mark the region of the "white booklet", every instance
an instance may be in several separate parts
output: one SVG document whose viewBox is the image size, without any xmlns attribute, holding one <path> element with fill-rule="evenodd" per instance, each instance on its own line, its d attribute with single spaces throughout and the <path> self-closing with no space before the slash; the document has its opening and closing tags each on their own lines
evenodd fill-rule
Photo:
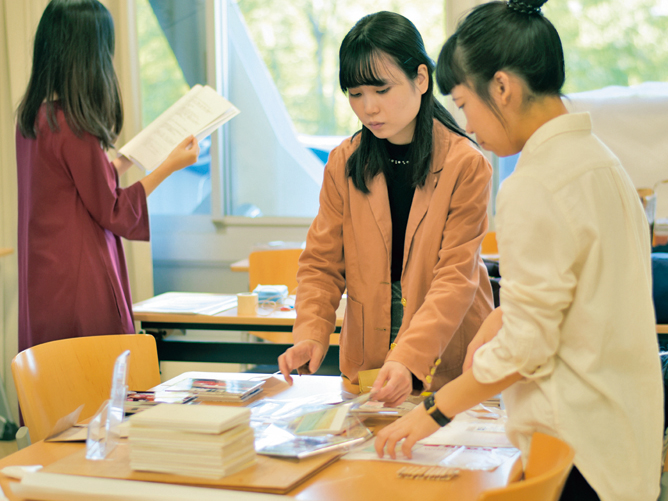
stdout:
<svg viewBox="0 0 668 501">
<path fill-rule="evenodd" d="M 158 405 L 130 417 L 130 433 L 131 441 L 134 432 L 139 427 L 154 428 L 196 433 L 213 434 L 219 434 L 242 424 L 248 426 L 250 421 L 250 409 L 242 407 L 232 407 L 216 405 L 188 405 L 158 404 Z"/>
<path fill-rule="evenodd" d="M 193 88 L 120 149 L 120 153 L 146 171 L 152 171 L 162 163 L 180 142 L 190 135 L 194 135 L 198 141 L 206 137 L 223 124 L 241 112 L 234 105 L 220 95 L 211 87 L 197 84 Z"/>
<path fill-rule="evenodd" d="M 235 295 L 223 294 L 199 293 L 177 292 L 167 292 L 133 305 L 133 312 L 150 313 L 183 314 L 189 314 L 214 315 L 237 306 L 237 299 Z"/>
</svg>

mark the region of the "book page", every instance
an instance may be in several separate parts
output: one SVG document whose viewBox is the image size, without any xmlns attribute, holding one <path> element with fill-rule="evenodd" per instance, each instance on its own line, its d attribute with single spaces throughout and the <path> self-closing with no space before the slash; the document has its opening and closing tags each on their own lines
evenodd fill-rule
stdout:
<svg viewBox="0 0 668 501">
<path fill-rule="evenodd" d="M 199 141 L 208 135 L 219 126 L 240 112 L 239 110 L 210 87 L 206 86 L 195 85 L 190 91 L 175 103 L 130 141 L 120 149 L 120 153 L 128 158 L 146 170 L 151 171 L 160 165 L 180 142 L 191 134 L 196 136 Z"/>
</svg>

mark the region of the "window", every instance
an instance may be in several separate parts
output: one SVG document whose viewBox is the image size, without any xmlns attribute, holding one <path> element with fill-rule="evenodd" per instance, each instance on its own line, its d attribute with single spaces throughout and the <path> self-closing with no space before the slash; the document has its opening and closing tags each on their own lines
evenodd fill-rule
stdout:
<svg viewBox="0 0 668 501">
<path fill-rule="evenodd" d="M 544 14 L 555 26 L 560 35 L 564 49 L 566 68 L 566 82 L 563 90 L 565 94 L 570 94 L 599 89 L 609 86 L 629 86 L 651 81 L 668 82 L 668 40 L 665 35 L 668 29 L 668 0 L 569 0 L 546 3 L 543 7 Z M 499 160 L 499 177 L 501 181 L 512 172 L 519 156 L 514 156 Z"/>
<path fill-rule="evenodd" d="M 138 33 L 143 127 L 150 123 L 188 91 L 193 84 L 207 84 L 206 59 L 205 0 L 182 2 L 168 2 L 157 0 L 137 0 L 137 27 Z M 211 214 L 211 174 L 210 137 L 200 143 L 200 158 L 196 164 L 174 174 L 159 186 L 154 195 L 148 198 L 151 215 L 164 215 Z"/>
<path fill-rule="evenodd" d="M 265 0 L 199 0 L 195 2 L 180 2 L 173 0 L 137 0 L 144 123 L 148 123 L 196 83 L 208 83 L 226 91 L 227 97 L 243 112 L 226 127 L 228 142 L 209 150 L 210 141 L 204 142 L 199 163 L 170 177 L 149 200 L 152 213 L 165 215 L 220 214 L 224 216 L 312 218 L 316 213 L 324 163 L 330 150 L 358 129 L 359 125 L 338 85 L 338 48 L 345 33 L 364 15 L 382 9 L 395 10 L 413 20 L 423 34 L 429 51 L 435 59 L 444 38 L 444 3 L 416 0 L 381 2 L 377 0 L 324 2 L 309 0 L 287 0 L 277 9 L 276 2 Z M 214 171 L 220 167 L 220 186 L 212 185 L 212 164 Z M 218 47 L 206 33 L 218 25 Z M 214 71 L 206 66 L 212 52 L 216 54 Z M 207 11 L 219 16 L 216 23 L 207 23 Z M 211 158 L 210 151 L 220 151 L 220 159 Z M 220 76 L 212 81 L 210 74 Z"/>
</svg>

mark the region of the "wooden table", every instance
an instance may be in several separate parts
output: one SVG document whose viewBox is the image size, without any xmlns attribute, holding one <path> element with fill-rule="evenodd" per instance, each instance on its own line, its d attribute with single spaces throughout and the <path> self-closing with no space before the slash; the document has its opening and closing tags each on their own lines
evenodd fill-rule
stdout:
<svg viewBox="0 0 668 501">
<path fill-rule="evenodd" d="M 248 272 L 249 270 L 249 258 L 245 258 L 238 261 L 232 263 L 230 266 L 231 271 L 236 272 Z"/>
<path fill-rule="evenodd" d="M 167 332 L 172 329 L 189 330 L 247 331 L 272 333 L 279 332 L 288 333 L 292 331 L 296 317 L 296 310 L 282 311 L 278 309 L 267 315 L 239 316 L 236 307 L 214 315 L 202 315 L 135 312 L 134 319 L 140 322 L 141 329 L 156 336 L 159 361 L 186 361 L 232 363 L 267 364 L 275 365 L 278 356 L 292 345 L 291 339 L 272 338 L 275 342 L 266 343 L 198 341 L 187 335 L 181 336 L 166 336 Z M 335 334 L 330 335 L 330 346 L 323 362 L 324 366 L 338 367 L 339 354 L 338 337 L 343 320 L 343 312 L 341 308 L 337 315 Z"/>
<path fill-rule="evenodd" d="M 408 480 L 396 478 L 396 471 L 406 463 L 338 460 L 293 489 L 287 494 L 300 500 L 337 501 L 367 501 L 371 499 L 381 499 L 385 501 L 402 501 L 413 499 L 424 501 L 441 501 L 446 500 L 469 501 L 475 500 L 483 490 L 505 485 L 509 479 L 517 480 L 522 472 L 519 462 L 510 460 L 492 472 L 474 471 L 462 471 L 459 477 L 449 481 Z M 81 443 L 71 444 L 39 442 L 0 460 L 0 468 L 11 465 L 49 464 L 79 451 L 85 446 Z M 295 385 L 276 395 L 272 395 L 272 399 L 288 400 L 319 393 L 336 393 L 348 397 L 353 396 L 346 392 L 339 377 L 329 376 L 302 376 L 295 378 Z M 11 494 L 8 485 L 12 481 L 0 474 L 0 485 L 9 499 L 13 501 L 18 499 Z M 178 377 L 211 377 L 217 374 L 190 372 Z M 231 376 L 242 378 L 258 377 L 257 374 L 236 374 Z"/>
</svg>

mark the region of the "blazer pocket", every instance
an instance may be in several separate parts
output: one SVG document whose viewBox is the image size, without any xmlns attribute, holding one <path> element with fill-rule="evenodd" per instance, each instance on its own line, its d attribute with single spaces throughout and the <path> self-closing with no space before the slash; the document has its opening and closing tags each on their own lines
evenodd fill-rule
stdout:
<svg viewBox="0 0 668 501">
<path fill-rule="evenodd" d="M 341 331 L 340 344 L 340 355 L 356 365 L 362 365 L 364 360 L 364 311 L 363 304 L 348 296 L 345 315 Z"/>
</svg>

